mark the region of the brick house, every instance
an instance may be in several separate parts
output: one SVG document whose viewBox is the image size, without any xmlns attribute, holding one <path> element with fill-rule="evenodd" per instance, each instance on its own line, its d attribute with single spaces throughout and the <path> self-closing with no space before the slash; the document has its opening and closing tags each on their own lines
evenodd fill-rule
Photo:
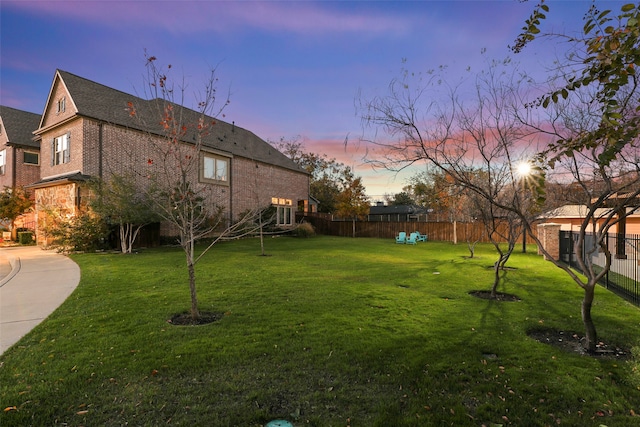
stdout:
<svg viewBox="0 0 640 427">
<path fill-rule="evenodd" d="M 0 105 L 0 190 L 7 188 L 22 188 L 39 180 L 40 176 L 40 143 L 38 138 L 34 138 L 33 131 L 37 128 L 40 121 L 40 115 Z M 15 219 L 13 239 L 16 237 L 15 232 L 17 228 L 35 228 L 35 217 L 33 212 L 29 212 Z"/>
<path fill-rule="evenodd" d="M 47 219 L 46 208 L 55 207 L 62 215 L 72 216 L 85 206 L 89 192 L 85 184 L 89 178 L 95 177 L 107 180 L 114 174 L 135 173 L 143 186 L 145 179 L 157 172 L 159 167 L 158 154 L 153 148 L 166 141 L 157 126 L 162 117 L 151 114 L 153 100 L 145 100 L 58 69 L 54 77 L 42 117 L 34 133 L 41 140 L 41 179 L 29 187 L 35 192 L 37 224 L 41 229 Z M 189 178 L 192 183 L 206 187 L 209 203 L 223 207 L 227 220 L 232 221 L 241 213 L 253 208 L 273 205 L 277 208 L 279 225 L 285 226 L 294 224 L 296 207 L 308 205 L 309 175 L 288 158 L 252 132 L 211 117 L 215 124 L 204 138 L 198 168 Z M 161 227 L 161 235 L 170 236 L 172 232 L 164 223 Z M 197 112 L 183 108 L 183 113 L 197 117 Z M 131 115 L 130 105 L 136 105 L 137 117 Z M 46 243 L 46 237 L 38 233 L 38 243 Z M 182 144 L 194 144 L 187 138 L 182 138 Z"/>
<path fill-rule="evenodd" d="M 38 139 L 34 139 L 33 131 L 37 128 L 40 121 L 40 115 L 4 106 L 0 106 L 0 188 L 19 188 L 35 182 L 40 178 L 40 143 Z"/>
</svg>

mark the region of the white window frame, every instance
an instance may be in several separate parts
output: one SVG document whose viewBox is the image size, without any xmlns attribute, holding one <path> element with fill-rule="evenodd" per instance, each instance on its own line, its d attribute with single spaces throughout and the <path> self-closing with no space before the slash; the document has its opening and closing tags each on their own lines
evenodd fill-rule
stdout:
<svg viewBox="0 0 640 427">
<path fill-rule="evenodd" d="M 229 171 L 230 159 L 222 156 L 215 155 L 211 153 L 202 153 L 200 163 L 200 178 L 201 182 L 207 182 L 211 183 L 224 184 L 228 185 L 229 179 Z"/>
<path fill-rule="evenodd" d="M 62 164 L 70 162 L 70 133 L 66 133 L 62 135 L 53 139 L 52 156 L 52 164 L 53 166 Z"/>
<path fill-rule="evenodd" d="M 7 157 L 6 149 L 2 149 L 4 150 L 0 150 L 0 175 L 4 175 L 6 172 L 6 155 Z"/>
<path fill-rule="evenodd" d="M 66 97 L 61 97 L 63 98 L 59 98 L 57 102 L 57 111 L 55 112 L 60 113 L 65 112 L 66 108 Z"/>
<path fill-rule="evenodd" d="M 276 209 L 276 225 L 281 226 L 289 226 L 293 225 L 294 221 L 295 215 L 293 208 L 293 204 L 291 199 L 286 199 L 282 198 L 272 197 L 272 204 Z"/>
</svg>

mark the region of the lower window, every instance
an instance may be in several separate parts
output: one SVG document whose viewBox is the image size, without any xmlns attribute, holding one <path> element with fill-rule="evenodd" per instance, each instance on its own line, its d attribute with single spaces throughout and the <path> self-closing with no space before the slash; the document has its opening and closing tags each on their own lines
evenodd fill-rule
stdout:
<svg viewBox="0 0 640 427">
<path fill-rule="evenodd" d="M 294 221 L 294 213 L 291 199 L 272 198 L 272 203 L 276 208 L 276 225 L 283 226 L 292 225 Z"/>
</svg>

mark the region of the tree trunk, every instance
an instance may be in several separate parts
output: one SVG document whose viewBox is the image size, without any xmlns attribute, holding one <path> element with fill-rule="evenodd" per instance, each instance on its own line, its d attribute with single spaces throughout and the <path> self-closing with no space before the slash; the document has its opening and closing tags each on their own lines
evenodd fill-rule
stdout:
<svg viewBox="0 0 640 427">
<path fill-rule="evenodd" d="M 584 297 L 581 310 L 583 323 L 585 328 L 586 338 L 586 350 L 591 353 L 596 353 L 597 335 L 595 325 L 591 316 L 591 309 L 594 298 L 595 284 L 588 283 L 584 288 Z"/>
<path fill-rule="evenodd" d="M 200 318 L 200 314 L 198 308 L 198 303 L 197 299 L 196 286 L 195 267 L 191 259 L 188 263 L 189 283 L 191 299 L 191 308 L 190 313 L 193 321 L 198 321 Z"/>
<path fill-rule="evenodd" d="M 457 244 L 457 222 L 455 219 L 453 222 L 453 243 L 454 245 Z"/>
<path fill-rule="evenodd" d="M 496 298 L 497 296 L 497 288 L 499 284 L 500 280 L 500 274 L 502 267 L 502 262 L 501 264 L 502 257 L 501 255 L 500 260 L 498 260 L 494 265 L 494 282 L 491 289 L 491 298 Z"/>
</svg>

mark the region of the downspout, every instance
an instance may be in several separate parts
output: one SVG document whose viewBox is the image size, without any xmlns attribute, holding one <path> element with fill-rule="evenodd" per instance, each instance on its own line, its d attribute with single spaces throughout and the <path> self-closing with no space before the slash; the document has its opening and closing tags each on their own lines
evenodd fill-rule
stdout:
<svg viewBox="0 0 640 427">
<path fill-rule="evenodd" d="M 230 206 L 229 213 L 229 224 L 226 226 L 230 226 L 232 224 L 234 216 L 233 217 L 234 206 L 232 193 L 233 195 L 233 167 L 229 167 L 229 208 Z M 234 158 L 230 159 L 230 166 L 233 160 L 234 162 Z"/>
<path fill-rule="evenodd" d="M 12 177 L 11 188 L 14 189 L 16 188 L 17 176 L 17 164 L 16 147 L 12 145 Z"/>
<path fill-rule="evenodd" d="M 103 135 L 104 123 L 100 123 L 99 125 L 98 154 L 98 176 L 101 180 L 103 177 Z"/>
</svg>

